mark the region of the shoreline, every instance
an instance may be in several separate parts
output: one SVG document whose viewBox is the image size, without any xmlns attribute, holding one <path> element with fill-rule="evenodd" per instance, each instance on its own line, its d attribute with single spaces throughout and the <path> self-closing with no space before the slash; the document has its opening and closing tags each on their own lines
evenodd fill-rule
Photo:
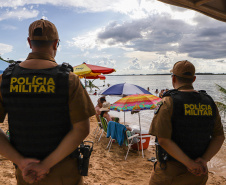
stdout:
<svg viewBox="0 0 226 185">
<path fill-rule="evenodd" d="M 148 76 L 163 75 L 172 75 L 169 73 L 164 73 L 162 74 L 125 74 L 111 75 L 104 75 L 107 76 Z M 226 73 L 221 73 L 217 74 L 211 73 L 198 73 L 194 74 L 197 76 L 198 75 L 226 75 Z"/>
</svg>

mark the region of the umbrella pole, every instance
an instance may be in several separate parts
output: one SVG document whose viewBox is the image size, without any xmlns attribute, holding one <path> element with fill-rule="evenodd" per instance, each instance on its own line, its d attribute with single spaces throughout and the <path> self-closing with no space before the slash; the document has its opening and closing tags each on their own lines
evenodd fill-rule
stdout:
<svg viewBox="0 0 226 185">
<path fill-rule="evenodd" d="M 141 145 L 142 151 L 142 157 L 144 158 L 143 146 L 142 139 L 142 132 L 140 120 L 140 112 L 138 112 L 139 117 L 139 121 L 140 131 Z"/>
<path fill-rule="evenodd" d="M 125 110 L 124 112 L 124 126 L 125 124 Z"/>
</svg>

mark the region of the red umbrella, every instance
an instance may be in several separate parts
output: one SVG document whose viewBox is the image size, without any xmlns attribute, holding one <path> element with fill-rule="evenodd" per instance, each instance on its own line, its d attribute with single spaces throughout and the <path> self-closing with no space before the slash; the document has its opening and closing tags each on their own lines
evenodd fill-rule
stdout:
<svg viewBox="0 0 226 185">
<path fill-rule="evenodd" d="M 78 75 L 81 76 L 85 77 L 92 76 L 97 76 L 101 74 L 109 74 L 116 71 L 115 70 L 114 68 L 110 68 L 99 66 L 88 64 L 87 64 L 84 62 L 83 64 L 76 66 L 73 68 L 74 70 L 73 72 Z"/>
<path fill-rule="evenodd" d="M 87 79 L 96 79 L 105 80 L 107 78 L 103 75 L 99 75 L 95 76 L 89 76 L 85 78 Z"/>
</svg>

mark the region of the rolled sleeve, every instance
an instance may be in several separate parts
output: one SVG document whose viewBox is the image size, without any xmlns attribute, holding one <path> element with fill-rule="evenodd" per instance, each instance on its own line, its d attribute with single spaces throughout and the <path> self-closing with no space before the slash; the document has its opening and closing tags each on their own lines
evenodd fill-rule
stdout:
<svg viewBox="0 0 226 185">
<path fill-rule="evenodd" d="M 92 116 L 95 115 L 95 111 L 94 106 L 87 92 L 82 85 L 77 75 L 73 74 L 75 73 L 70 73 L 69 78 L 69 107 L 71 122 L 72 124 L 83 120 L 87 119 Z"/>
<path fill-rule="evenodd" d="M 216 108 L 216 117 L 213 130 L 213 134 L 212 135 L 213 137 L 218 136 L 224 135 L 223 125 L 222 124 L 220 115 L 217 106 Z"/>
<path fill-rule="evenodd" d="M 173 105 L 172 98 L 170 97 L 164 97 L 162 100 L 162 104 L 159 109 L 158 111 L 154 116 L 150 127 L 149 134 L 159 137 L 172 139 L 171 138 L 172 132 L 172 125 L 171 120 L 173 109 Z"/>
</svg>

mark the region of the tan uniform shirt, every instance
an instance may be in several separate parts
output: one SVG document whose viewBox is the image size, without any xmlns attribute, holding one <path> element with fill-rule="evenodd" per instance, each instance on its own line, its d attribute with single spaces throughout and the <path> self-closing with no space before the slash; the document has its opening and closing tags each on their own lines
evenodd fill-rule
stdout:
<svg viewBox="0 0 226 185">
<path fill-rule="evenodd" d="M 149 184 L 150 185 L 173 184 L 178 185 L 197 184 L 202 185 L 206 184 L 206 182 L 208 178 L 208 174 L 199 176 L 197 176 L 189 172 L 185 166 L 181 163 L 176 161 L 168 161 L 167 163 L 167 167 L 164 171 L 161 167 L 159 162 L 156 163 L 153 169 Z M 171 139 L 172 133 L 172 126 L 171 119 L 173 111 L 173 101 L 172 97 L 168 96 L 162 99 L 162 104 L 159 109 L 157 113 L 154 116 L 150 127 L 149 134 L 159 137 L 164 138 Z M 215 137 L 215 136 L 219 136 L 224 134 L 220 116 L 218 110 L 218 108 L 216 114 L 216 115 L 213 132 L 212 136 Z"/>
<path fill-rule="evenodd" d="M 69 78 L 69 107 L 71 123 L 73 124 L 74 123 L 87 119 L 92 116 L 95 115 L 95 110 L 92 102 L 87 92 L 83 87 L 78 77 L 78 76 L 71 72 L 70 71 Z M 42 62 L 38 62 L 26 60 L 26 61 L 21 63 L 20 66 L 30 69 L 42 69 L 49 68 L 57 66 L 57 63 L 53 62 L 54 61 L 45 60 Z M 4 121 L 5 115 L 6 113 L 3 106 L 2 101 L 1 90 L 0 92 L 0 123 Z M 0 85 L 2 80 L 2 75 L 0 75 Z M 45 58 L 51 58 L 52 57 L 48 56 Z"/>
<path fill-rule="evenodd" d="M 171 119 L 173 111 L 173 101 L 171 97 L 169 96 L 162 98 L 162 104 L 158 111 L 154 116 L 150 127 L 149 134 L 159 137 L 171 139 L 172 131 L 172 126 Z M 223 126 L 221 122 L 221 118 L 219 114 L 218 109 L 215 110 L 217 110 L 216 115 L 213 132 L 212 137 L 217 136 L 224 135 L 223 128 Z"/>
</svg>

